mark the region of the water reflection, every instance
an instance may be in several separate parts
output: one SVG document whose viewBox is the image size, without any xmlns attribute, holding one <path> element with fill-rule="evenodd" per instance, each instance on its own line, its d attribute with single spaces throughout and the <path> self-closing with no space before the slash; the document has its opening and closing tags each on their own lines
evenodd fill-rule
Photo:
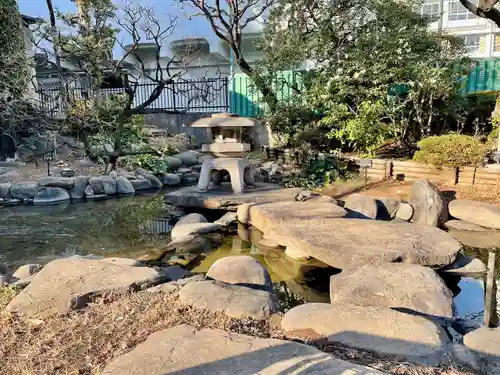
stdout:
<svg viewBox="0 0 500 375">
<path fill-rule="evenodd" d="M 97 202 L 91 201 L 86 203 L 68 204 L 57 206 L 20 206 L 0 209 L 0 261 L 15 266 L 29 262 L 44 263 L 58 257 L 74 255 L 102 254 L 136 255 L 164 244 L 166 236 L 162 232 L 169 231 L 168 218 L 163 217 L 165 210 L 161 196 L 138 196 Z M 157 217 L 161 220 L 151 221 Z"/>
<path fill-rule="evenodd" d="M 239 225 L 237 230 L 237 234 L 223 239 L 221 246 L 214 251 L 207 254 L 192 267 L 192 272 L 206 273 L 214 262 L 225 257 L 235 255 L 250 255 L 266 267 L 270 274 L 281 302 L 285 310 L 305 301 L 310 302 L 329 302 L 329 277 L 333 274 L 338 273 L 339 270 L 332 268 L 321 262 L 314 260 L 299 262 L 286 257 L 282 249 L 275 249 L 260 245 L 259 242 L 262 238 L 262 233 L 253 228 L 249 228 Z"/>
</svg>

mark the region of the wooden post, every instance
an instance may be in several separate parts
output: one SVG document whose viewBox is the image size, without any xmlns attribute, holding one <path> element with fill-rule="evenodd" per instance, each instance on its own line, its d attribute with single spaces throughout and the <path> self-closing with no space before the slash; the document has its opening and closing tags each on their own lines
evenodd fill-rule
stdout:
<svg viewBox="0 0 500 375">
<path fill-rule="evenodd" d="M 498 318 L 497 319 L 496 302 L 496 291 L 495 268 L 495 260 L 496 254 L 490 250 L 488 260 L 488 266 L 486 278 L 485 289 L 484 326 L 489 327 L 496 325 Z"/>
</svg>

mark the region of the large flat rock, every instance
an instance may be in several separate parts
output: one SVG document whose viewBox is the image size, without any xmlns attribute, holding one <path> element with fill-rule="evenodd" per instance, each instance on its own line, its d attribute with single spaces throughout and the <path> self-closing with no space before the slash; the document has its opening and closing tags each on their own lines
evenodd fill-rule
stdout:
<svg viewBox="0 0 500 375">
<path fill-rule="evenodd" d="M 496 375 L 500 374 L 500 328 L 492 328 L 482 327 L 470 333 L 469 333 L 464 336 L 464 345 L 473 352 L 481 359 L 483 372 L 489 375 Z"/>
<path fill-rule="evenodd" d="M 341 343 L 348 346 L 368 350 L 383 355 L 403 357 L 412 362 L 435 366 L 444 361 L 446 348 L 449 340 L 442 328 L 436 325 L 426 318 L 403 313 L 386 308 L 338 304 L 310 303 L 293 308 L 285 314 L 281 322 L 282 329 L 295 337 L 305 339 L 324 340 L 334 343 Z"/>
<path fill-rule="evenodd" d="M 179 300 L 183 303 L 201 309 L 205 309 L 214 312 L 223 312 L 227 315 L 232 317 L 241 318 L 251 317 L 257 319 L 265 319 L 270 317 L 277 309 L 274 296 L 267 291 L 254 289 L 248 287 L 224 283 L 210 280 L 193 282 L 183 287 L 179 292 Z"/>
<path fill-rule="evenodd" d="M 264 339 L 213 329 L 202 329 L 198 331 L 193 327 L 186 325 L 181 325 L 163 330 L 152 334 L 142 343 L 128 353 L 121 356 L 110 363 L 103 371 L 103 375 L 161 375 L 165 374 L 186 375 L 216 374 L 225 375 L 251 375 L 255 374 L 276 375 L 292 374 L 337 375 L 357 374 L 362 375 L 378 375 L 383 374 L 378 371 L 337 359 L 312 347 L 293 342 L 273 339 Z"/>
<path fill-rule="evenodd" d="M 331 198 L 319 196 L 305 201 L 285 201 L 269 203 L 257 203 L 240 205 L 237 210 L 238 220 L 244 224 L 250 224 L 263 232 L 267 232 L 271 227 L 285 223 L 299 223 L 317 218 L 342 218 L 347 214 L 346 210 L 332 202 Z"/>
<path fill-rule="evenodd" d="M 72 309 L 82 308 L 94 298 L 112 293 L 120 293 L 143 289 L 160 283 L 165 277 L 152 268 L 123 265 L 103 260 L 94 260 L 82 258 L 75 259 L 60 259 L 50 262 L 38 273 L 34 276 L 30 284 L 13 299 L 7 307 L 8 311 L 17 312 L 28 316 L 37 315 L 42 317 L 57 313 L 65 313 Z"/>
<path fill-rule="evenodd" d="M 448 207 L 450 215 L 461 220 L 484 227 L 500 229 L 500 207 L 496 205 L 481 202 L 466 200 L 462 200 L 454 200 L 450 202 Z"/>
<path fill-rule="evenodd" d="M 360 219 L 318 219 L 299 222 L 287 223 L 273 227 L 264 235 L 267 239 L 300 251 L 333 267 L 344 269 L 351 268 L 364 264 L 380 264 L 389 262 L 408 263 L 430 266 L 443 266 L 453 262 L 462 247 L 451 235 L 439 229 L 425 225 L 376 221 Z"/>
<path fill-rule="evenodd" d="M 298 188 L 284 189 L 278 185 L 274 184 L 258 183 L 255 188 L 246 190 L 244 193 L 238 194 L 234 193 L 229 185 L 225 184 L 215 187 L 211 187 L 209 191 L 205 192 L 199 192 L 196 186 L 185 187 L 176 191 L 165 194 L 164 199 L 166 203 L 181 207 L 198 208 L 221 209 L 236 211 L 239 205 L 247 203 L 286 201 L 294 200 L 296 195 L 303 189 Z"/>
<path fill-rule="evenodd" d="M 376 266 L 372 265 L 364 265 L 354 269 L 345 271 L 331 277 L 330 286 L 330 293 L 331 303 L 336 304 L 350 303 L 362 306 L 377 306 L 391 308 L 406 308 L 428 314 L 448 317 L 452 318 L 452 301 L 453 295 L 435 271 L 427 267 L 409 264 L 387 263 Z"/>
</svg>

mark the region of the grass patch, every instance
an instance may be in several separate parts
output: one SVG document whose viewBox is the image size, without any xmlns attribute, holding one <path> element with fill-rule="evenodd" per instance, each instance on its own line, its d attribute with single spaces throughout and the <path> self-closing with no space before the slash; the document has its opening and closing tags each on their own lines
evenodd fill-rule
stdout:
<svg viewBox="0 0 500 375">
<path fill-rule="evenodd" d="M 0 314 L 0 358 L 2 358 L 0 369 L 1 375 L 26 374 L 97 374 L 114 358 L 129 351 L 138 344 L 143 341 L 153 332 L 181 324 L 189 324 L 198 328 L 216 328 L 257 337 L 288 338 L 276 326 L 278 322 L 274 319 L 263 321 L 230 318 L 221 313 L 214 313 L 185 306 L 180 304 L 175 293 L 169 294 L 163 293 L 153 294 L 142 292 L 130 295 L 125 295 L 111 303 L 96 302 L 83 311 L 54 316 L 43 321 L 32 319 L 23 319 L 4 312 Z M 319 348 L 337 357 L 399 375 L 470 375 L 453 368 L 428 368 L 376 357 L 366 352 L 329 345 Z"/>
<path fill-rule="evenodd" d="M 3 287 L 0 287 L 0 311 L 3 310 L 14 297 L 17 293 L 17 292 L 14 288 L 7 286 Z"/>
</svg>

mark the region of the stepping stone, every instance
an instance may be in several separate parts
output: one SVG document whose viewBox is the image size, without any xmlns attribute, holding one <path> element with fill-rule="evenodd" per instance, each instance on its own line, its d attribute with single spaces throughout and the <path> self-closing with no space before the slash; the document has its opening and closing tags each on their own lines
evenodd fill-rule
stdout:
<svg viewBox="0 0 500 375">
<path fill-rule="evenodd" d="M 332 304 L 340 304 L 349 303 L 361 306 L 375 306 L 391 308 L 406 308 L 423 313 L 452 318 L 452 302 L 453 296 L 451 292 L 435 271 L 427 267 L 417 265 L 393 263 L 387 263 L 376 266 L 370 265 L 364 265 L 355 269 L 346 271 L 331 277 L 330 284 L 330 298 Z"/>
<path fill-rule="evenodd" d="M 239 318 L 245 318 L 250 317 L 256 319 L 265 319 L 269 318 L 271 314 L 277 311 L 274 295 L 266 291 L 254 289 L 242 286 L 229 284 L 210 280 L 194 282 L 185 285 L 179 292 L 179 301 L 183 303 L 199 309 L 205 309 L 214 312 L 222 312 L 229 316 Z"/>
<path fill-rule="evenodd" d="M 436 366 L 445 361 L 446 348 L 450 341 L 442 328 L 437 326 L 427 318 L 403 313 L 387 308 L 341 304 L 308 303 L 291 309 L 284 316 L 281 322 L 281 326 L 283 330 L 294 337 L 311 340 L 321 340 L 331 343 L 340 343 L 347 346 L 371 351 L 384 356 L 399 356 L 415 363 L 431 366 Z"/>
<path fill-rule="evenodd" d="M 81 258 L 55 260 L 47 264 L 43 269 L 33 276 L 31 283 L 12 300 L 7 307 L 8 311 L 20 313 L 27 316 L 37 315 L 43 317 L 59 313 L 66 313 L 71 310 L 82 308 L 97 297 L 117 293 L 123 293 L 147 288 L 160 283 L 166 279 L 161 274 L 152 268 L 144 267 L 136 267 L 114 263 L 109 260 L 94 260 Z"/>
<path fill-rule="evenodd" d="M 448 207 L 450 215 L 457 219 L 459 219 L 479 226 L 496 229 L 500 229 L 500 207 L 496 205 L 481 202 L 457 199 L 450 202 Z"/>
<path fill-rule="evenodd" d="M 239 207 L 237 213 L 239 221 L 244 224 L 249 224 L 255 227 L 264 233 L 274 226 L 285 223 L 298 223 L 312 219 L 331 218 L 343 218 L 348 213 L 345 209 L 331 202 L 331 199 L 327 197 L 317 197 L 306 201 L 290 201 L 267 203 L 262 203 L 243 205 Z"/>
<path fill-rule="evenodd" d="M 338 359 L 313 347 L 293 342 L 274 339 L 265 339 L 208 328 L 198 330 L 188 325 L 178 325 L 152 334 L 143 342 L 129 352 L 113 360 L 103 371 L 102 375 L 162 375 L 166 374 L 189 375 L 213 374 L 228 375 L 250 375 L 254 374 L 271 375 L 297 374 L 304 375 L 382 375 L 382 372 Z"/>
<path fill-rule="evenodd" d="M 353 268 L 365 264 L 381 264 L 389 262 L 408 263 L 440 267 L 452 263 L 462 249 L 462 245 L 449 234 L 437 228 L 425 225 L 409 224 L 405 222 L 389 222 L 360 219 L 334 219 L 317 218 L 298 222 L 288 222 L 273 227 L 265 234 L 265 238 L 273 241 L 282 246 L 288 247 L 302 252 L 333 267 L 343 269 Z"/>
</svg>

